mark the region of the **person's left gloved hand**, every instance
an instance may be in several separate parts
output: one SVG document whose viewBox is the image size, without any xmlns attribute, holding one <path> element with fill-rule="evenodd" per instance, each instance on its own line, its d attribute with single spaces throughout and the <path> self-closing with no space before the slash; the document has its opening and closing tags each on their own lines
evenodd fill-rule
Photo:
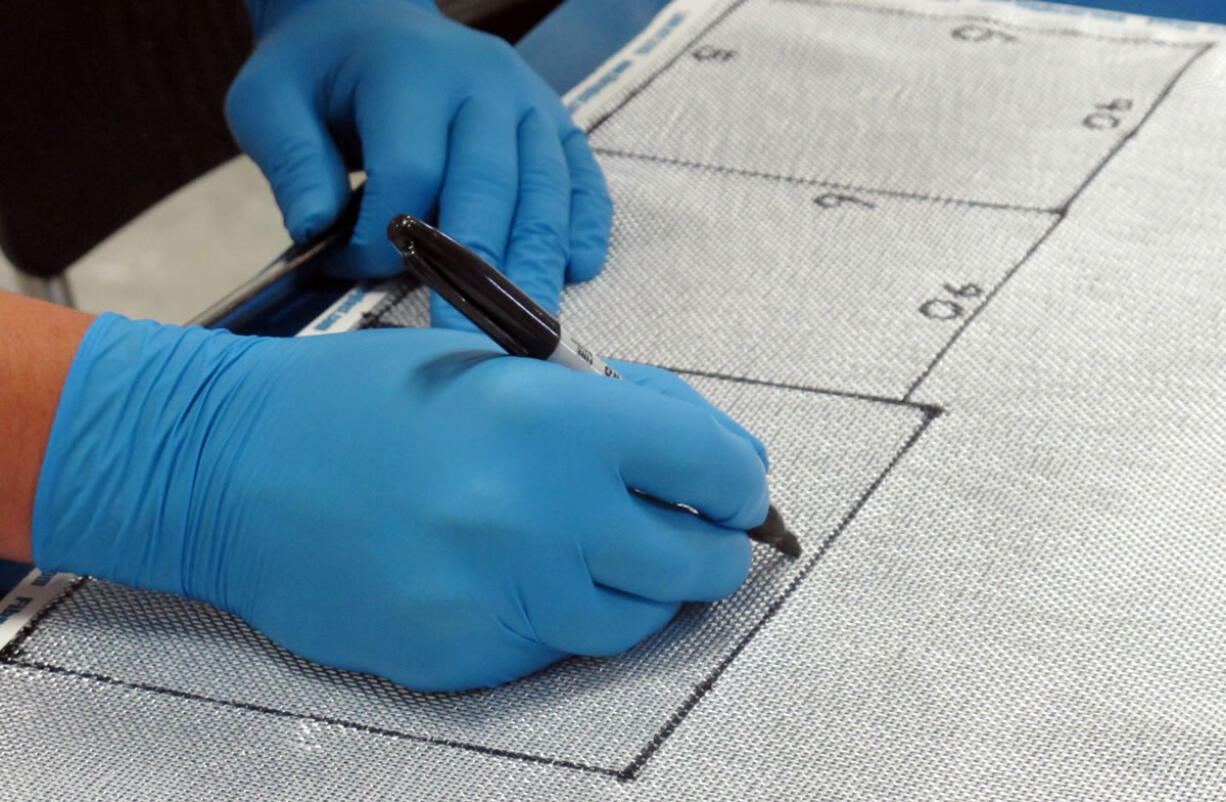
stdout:
<svg viewBox="0 0 1226 802">
<path fill-rule="evenodd" d="M 336 218 L 349 194 L 347 167 L 361 167 L 367 174 L 365 194 L 344 270 L 351 277 L 382 277 L 400 272 L 404 266 L 384 235 L 389 219 L 402 212 L 426 218 L 436 208 L 439 227 L 495 265 L 545 307 L 555 312 L 564 280 L 583 281 L 600 272 L 608 241 L 612 209 L 602 174 L 582 132 L 572 122 L 557 96 L 505 42 L 450 21 L 428 0 L 248 0 L 260 44 L 229 89 L 226 111 L 235 138 L 268 177 L 292 238 L 302 242 Z M 431 298 L 431 314 L 434 325 L 469 329 L 472 325 L 440 299 Z"/>
</svg>

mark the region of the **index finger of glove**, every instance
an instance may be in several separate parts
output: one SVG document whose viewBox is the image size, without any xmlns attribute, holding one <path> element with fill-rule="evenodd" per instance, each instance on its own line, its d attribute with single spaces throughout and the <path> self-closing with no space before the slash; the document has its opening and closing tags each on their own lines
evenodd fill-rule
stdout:
<svg viewBox="0 0 1226 802">
<path fill-rule="evenodd" d="M 538 303 L 552 313 L 557 312 L 566 269 L 570 220 L 570 184 L 563 155 L 555 133 L 537 111 L 530 111 L 520 122 L 518 131 L 519 175 L 519 197 L 505 270 L 508 277 Z"/>
<path fill-rule="evenodd" d="M 620 475 L 627 488 L 642 491 L 662 501 L 694 507 L 708 520 L 730 528 L 744 530 L 759 525 L 765 518 L 769 503 L 765 468 L 751 444 L 719 423 L 709 412 L 691 403 L 636 387 L 621 387 L 612 400 L 615 411 L 610 433 L 616 441 L 610 445 L 618 452 Z"/>
<path fill-rule="evenodd" d="M 718 599 L 735 592 L 747 575 L 751 558 L 750 541 L 742 531 L 722 527 L 678 508 L 667 507 L 636 495 L 627 499 L 625 504 L 602 510 L 600 519 L 584 529 L 579 538 L 592 578 L 602 585 L 644 598 L 662 602 L 707 601 Z"/>
<path fill-rule="evenodd" d="M 473 97 L 465 101 L 458 110 L 451 126 L 446 172 L 439 198 L 439 228 L 496 268 L 501 268 L 516 207 L 518 176 L 516 141 L 516 113 L 509 99 L 497 97 Z"/>
<path fill-rule="evenodd" d="M 367 174 L 363 200 L 345 265 L 347 274 L 357 277 L 381 277 L 397 274 L 404 269 L 403 263 L 386 236 L 388 222 L 399 213 L 426 218 L 435 206 L 445 170 L 450 109 L 444 100 L 386 81 L 363 90 L 358 97 L 355 111 L 363 154 L 363 167 Z"/>
<path fill-rule="evenodd" d="M 589 280 L 601 272 L 609 245 L 613 211 L 613 206 L 602 170 L 596 161 L 583 132 L 572 126 L 563 135 L 563 145 L 571 176 L 572 191 L 570 260 L 568 270 L 569 279 L 576 282 Z"/>
<path fill-rule="evenodd" d="M 640 386 L 647 387 L 674 398 L 692 403 L 707 411 L 731 432 L 743 438 L 752 446 L 762 462 L 765 469 L 769 470 L 769 461 L 766 448 L 762 441 L 729 415 L 714 405 L 696 389 L 676 374 L 663 368 L 618 360 L 606 359 L 625 378 Z"/>
<path fill-rule="evenodd" d="M 446 170 L 439 196 L 438 224 L 442 231 L 470 249 L 495 268 L 501 269 L 516 205 L 518 174 L 516 142 L 516 114 L 509 98 L 495 96 L 475 96 L 463 101 L 451 125 Z M 431 293 L 430 302 L 431 325 L 437 328 L 476 330 L 475 325 L 437 294 Z"/>
</svg>

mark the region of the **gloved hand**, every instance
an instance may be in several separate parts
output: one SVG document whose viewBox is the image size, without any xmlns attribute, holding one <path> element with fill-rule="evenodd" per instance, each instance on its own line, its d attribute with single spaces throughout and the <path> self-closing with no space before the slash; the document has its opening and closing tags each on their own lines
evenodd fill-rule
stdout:
<svg viewBox="0 0 1226 802">
<path fill-rule="evenodd" d="M 237 614 L 286 648 L 322 663 L 381 675 L 416 689 L 457 689 L 503 683 L 570 654 L 616 654 L 664 626 L 684 600 L 712 600 L 735 591 L 747 574 L 751 546 L 743 530 L 763 522 L 769 501 L 760 444 L 663 371 L 621 364 L 627 383 L 496 352 L 482 335 L 433 329 L 381 330 L 299 339 L 245 337 L 104 315 L 91 326 L 69 371 L 46 451 L 34 506 L 33 551 L 40 568 L 76 572 L 201 599 Z M 627 491 L 631 487 L 700 509 L 710 521 L 644 501 Z"/>
<path fill-rule="evenodd" d="M 230 88 L 226 111 L 235 139 L 267 175 L 292 237 L 299 242 L 325 227 L 340 212 L 349 191 L 346 166 L 363 167 L 367 175 L 365 194 L 345 268 L 350 277 L 377 277 L 399 273 L 404 266 L 385 236 L 387 223 L 400 212 L 427 218 L 437 203 L 438 226 L 500 269 L 548 310 L 556 311 L 563 280 L 584 281 L 600 272 L 607 247 L 612 208 L 602 174 L 581 131 L 573 125 L 559 98 L 506 43 L 448 20 L 427 0 L 248 0 L 260 43 Z M 471 330 L 471 324 L 441 299 L 431 298 L 433 325 Z"/>
</svg>

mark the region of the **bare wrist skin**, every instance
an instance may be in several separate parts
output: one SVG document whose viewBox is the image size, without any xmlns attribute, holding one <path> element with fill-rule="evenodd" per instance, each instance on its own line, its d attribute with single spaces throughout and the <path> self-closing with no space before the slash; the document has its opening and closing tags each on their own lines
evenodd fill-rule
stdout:
<svg viewBox="0 0 1226 802">
<path fill-rule="evenodd" d="M 86 313 L 0 291 L 0 558 L 31 562 L 31 522 L 35 495 L 45 450 L 64 382 L 80 342 L 94 318 Z"/>
</svg>

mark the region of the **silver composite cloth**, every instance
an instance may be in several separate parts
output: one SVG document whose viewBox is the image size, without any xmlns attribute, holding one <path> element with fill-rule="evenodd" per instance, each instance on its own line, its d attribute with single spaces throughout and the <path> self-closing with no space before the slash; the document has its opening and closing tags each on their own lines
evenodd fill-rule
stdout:
<svg viewBox="0 0 1226 802">
<path fill-rule="evenodd" d="M 617 209 L 610 259 L 600 278 L 567 291 L 562 316 L 571 334 L 605 354 L 673 367 L 763 438 L 773 454 L 773 496 L 806 545 L 797 563 L 759 549 L 751 578 L 737 597 L 687 608 L 666 631 L 614 660 L 574 659 L 495 691 L 429 696 L 296 659 L 231 617 L 201 604 L 82 579 L 4 650 L 0 666 L 0 797 L 38 799 L 546 799 L 550 800 L 869 799 L 1226 799 L 1226 49 L 1221 32 L 998 2 L 685 1 L 666 9 L 641 39 L 570 96 L 606 171 Z M 424 296 L 393 283 L 363 325 L 421 324 Z"/>
</svg>

